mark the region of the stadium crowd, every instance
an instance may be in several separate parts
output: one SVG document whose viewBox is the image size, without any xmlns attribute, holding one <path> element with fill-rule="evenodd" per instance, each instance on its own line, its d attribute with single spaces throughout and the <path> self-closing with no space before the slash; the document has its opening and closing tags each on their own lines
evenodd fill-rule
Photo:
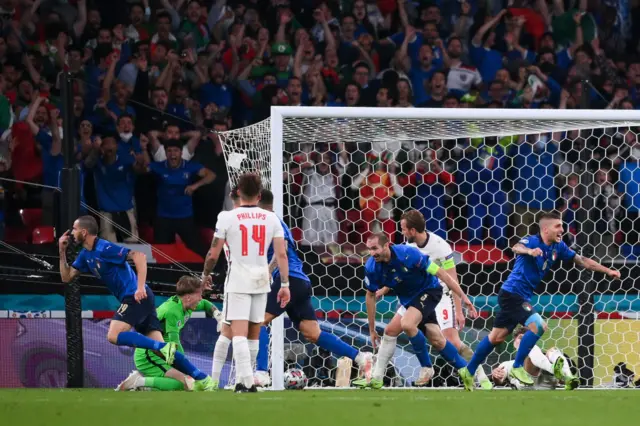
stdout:
<svg viewBox="0 0 640 426">
<path fill-rule="evenodd" d="M 141 0 L 0 0 L 0 174 L 21 182 L 1 181 L 0 231 L 9 242 L 29 238 L 12 232 L 21 224 L 20 210 L 43 208 L 42 224 L 54 225 L 60 171 L 63 165 L 59 74 L 65 69 L 73 74 L 76 160 L 82 176 L 83 201 L 131 233 L 124 234 L 102 219 L 101 236 L 110 240 L 173 243 L 176 233 L 193 252 L 205 255 L 212 232 L 218 212 L 224 209 L 228 177 L 219 133 L 268 119 L 271 105 L 354 106 L 417 108 L 569 108 L 634 109 L 640 107 L 640 7 L 632 0 Z M 354 143 L 287 143 L 285 179 L 288 217 L 303 245 L 316 245 L 333 253 L 358 251 L 367 233 L 379 229 L 394 234 L 396 213 L 411 206 L 423 211 L 430 229 L 451 240 L 506 247 L 513 236 L 526 234 L 537 210 L 561 209 L 572 235 L 578 233 L 575 217 L 588 199 L 590 216 L 601 239 L 600 256 L 639 253 L 640 146 L 634 129 L 620 128 L 597 131 L 572 131 L 502 138 Z M 41 183 L 44 188 L 19 182 Z"/>
</svg>

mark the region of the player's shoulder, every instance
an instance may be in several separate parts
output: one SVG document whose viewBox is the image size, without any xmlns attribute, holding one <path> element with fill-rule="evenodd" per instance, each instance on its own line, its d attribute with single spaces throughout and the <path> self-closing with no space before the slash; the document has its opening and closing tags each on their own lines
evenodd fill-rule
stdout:
<svg viewBox="0 0 640 426">
<path fill-rule="evenodd" d="M 537 235 L 528 235 L 520 239 L 519 243 L 527 246 L 538 245 L 539 245 L 541 241 L 539 236 Z"/>
<path fill-rule="evenodd" d="M 369 257 L 365 264 L 365 272 L 374 272 L 376 269 L 377 264 L 374 259 L 373 257 Z"/>
</svg>

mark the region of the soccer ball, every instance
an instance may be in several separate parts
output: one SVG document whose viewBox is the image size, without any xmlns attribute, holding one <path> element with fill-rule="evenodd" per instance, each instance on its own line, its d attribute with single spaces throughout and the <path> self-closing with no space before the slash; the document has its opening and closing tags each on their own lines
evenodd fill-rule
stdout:
<svg viewBox="0 0 640 426">
<path fill-rule="evenodd" d="M 305 388 L 307 384 L 307 377 L 301 369 L 294 368 L 286 371 L 284 375 L 284 385 L 285 389 L 290 390 L 300 390 Z"/>
</svg>

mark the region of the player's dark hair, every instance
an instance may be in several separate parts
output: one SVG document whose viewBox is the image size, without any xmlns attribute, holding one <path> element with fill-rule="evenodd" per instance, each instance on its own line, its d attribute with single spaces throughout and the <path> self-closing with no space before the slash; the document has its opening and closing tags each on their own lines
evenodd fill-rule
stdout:
<svg viewBox="0 0 640 426">
<path fill-rule="evenodd" d="M 425 220 L 423 215 L 418 210 L 412 209 L 402 214 L 401 220 L 405 220 L 408 229 L 415 229 L 419 233 L 425 232 L 426 226 Z"/>
<path fill-rule="evenodd" d="M 182 276 L 178 281 L 176 285 L 176 295 L 181 296 L 196 293 L 201 291 L 202 285 L 201 280 L 198 278 L 190 276 Z"/>
<path fill-rule="evenodd" d="M 374 233 L 369 236 L 368 240 L 372 240 L 377 239 L 379 244 L 382 246 L 388 243 L 389 243 L 389 239 L 386 233 L 381 232 L 379 233 Z"/>
<path fill-rule="evenodd" d="M 257 197 L 262 189 L 262 185 L 261 178 L 258 173 L 245 173 L 239 177 L 238 184 L 237 186 L 240 198 L 246 201 Z"/>
<path fill-rule="evenodd" d="M 514 341 L 517 337 L 524 335 L 528 330 L 528 328 L 524 327 L 521 326 L 521 327 L 516 328 L 513 333 L 513 337 Z"/>
<path fill-rule="evenodd" d="M 538 214 L 537 221 L 538 223 L 542 221 L 543 220 L 548 219 L 561 220 L 562 218 L 561 214 L 560 213 L 556 211 L 552 211 L 546 212 L 543 211 Z"/>
<path fill-rule="evenodd" d="M 240 198 L 239 197 L 238 188 L 236 184 L 231 190 L 230 195 L 231 200 L 235 202 L 236 201 Z"/>
<path fill-rule="evenodd" d="M 273 206 L 273 201 L 274 197 L 272 192 L 270 190 L 266 189 L 262 189 L 261 193 L 260 194 L 260 204 L 264 205 L 265 206 Z"/>
<path fill-rule="evenodd" d="M 77 219 L 78 223 L 78 227 L 87 231 L 89 235 L 98 235 L 99 231 L 99 227 L 97 222 L 94 217 L 89 215 L 84 215 L 86 216 L 81 216 Z"/>
</svg>

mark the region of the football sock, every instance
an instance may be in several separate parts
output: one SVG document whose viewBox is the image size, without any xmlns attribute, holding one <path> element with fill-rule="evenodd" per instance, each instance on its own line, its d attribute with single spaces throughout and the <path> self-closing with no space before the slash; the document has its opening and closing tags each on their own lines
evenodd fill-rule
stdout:
<svg viewBox="0 0 640 426">
<path fill-rule="evenodd" d="M 242 383 L 245 387 L 250 388 L 254 385 L 254 381 L 253 372 L 251 368 L 251 360 L 247 338 L 240 336 L 236 336 L 232 338 L 233 348 L 233 356 L 236 367 L 236 383 Z"/>
<path fill-rule="evenodd" d="M 530 330 L 524 334 L 521 340 L 519 347 L 516 353 L 515 360 L 512 368 L 519 368 L 523 367 L 525 359 L 526 359 L 532 349 L 536 344 L 540 337 L 535 333 Z"/>
<path fill-rule="evenodd" d="M 136 332 L 120 332 L 117 337 L 117 345 L 122 346 L 126 346 L 153 350 L 157 351 L 166 345 L 166 343 L 157 341 Z"/>
<path fill-rule="evenodd" d="M 195 380 L 201 380 L 206 379 L 207 375 L 201 371 L 194 365 L 188 360 L 182 352 L 176 351 L 173 366 L 175 368 L 179 371 L 191 377 Z"/>
<path fill-rule="evenodd" d="M 181 382 L 175 379 L 167 377 L 144 377 L 144 386 L 157 390 L 162 391 L 175 391 L 184 390 L 184 384 Z"/>
<path fill-rule="evenodd" d="M 381 341 L 373 371 L 372 378 L 379 380 L 383 380 L 388 364 L 393 356 L 395 352 L 397 337 L 383 335 Z"/>
<path fill-rule="evenodd" d="M 427 346 L 427 340 L 422 331 L 418 330 L 417 334 L 414 336 L 409 338 L 415 353 L 416 357 L 418 358 L 419 362 L 422 367 L 432 367 L 432 364 Z"/>
<path fill-rule="evenodd" d="M 267 372 L 269 368 L 269 354 L 270 334 L 267 327 L 263 326 L 260 331 L 259 342 L 259 350 L 257 355 L 256 364 L 256 371 L 262 371 Z"/>
<path fill-rule="evenodd" d="M 455 347 L 448 341 L 446 341 L 445 347 L 439 352 L 445 360 L 452 365 L 457 369 L 460 369 L 467 366 L 467 362 L 462 358 Z"/>
<path fill-rule="evenodd" d="M 467 368 L 470 374 L 475 375 L 479 365 L 484 362 L 488 355 L 493 351 L 494 347 L 487 336 L 479 343 L 472 357 L 467 366 Z"/>
<path fill-rule="evenodd" d="M 538 368 L 549 373 L 553 375 L 554 373 L 553 365 L 547 357 L 543 353 L 541 349 L 536 344 L 531 350 L 528 356 L 532 364 Z"/>
<path fill-rule="evenodd" d="M 252 370 L 254 370 L 256 365 L 256 361 L 259 350 L 259 340 L 248 340 L 248 346 L 250 354 Z"/>
<path fill-rule="evenodd" d="M 349 358 L 355 360 L 358 354 L 358 350 L 344 342 L 336 336 L 333 335 L 333 334 L 321 331 L 317 341 L 317 346 L 327 350 L 333 354 L 339 357 L 343 357 L 344 356 Z"/>
<path fill-rule="evenodd" d="M 215 346 L 213 354 L 213 359 L 212 372 L 211 376 L 214 381 L 219 381 L 222 369 L 226 361 L 228 351 L 231 341 L 230 339 L 222 335 L 220 335 L 217 340 Z"/>
</svg>

